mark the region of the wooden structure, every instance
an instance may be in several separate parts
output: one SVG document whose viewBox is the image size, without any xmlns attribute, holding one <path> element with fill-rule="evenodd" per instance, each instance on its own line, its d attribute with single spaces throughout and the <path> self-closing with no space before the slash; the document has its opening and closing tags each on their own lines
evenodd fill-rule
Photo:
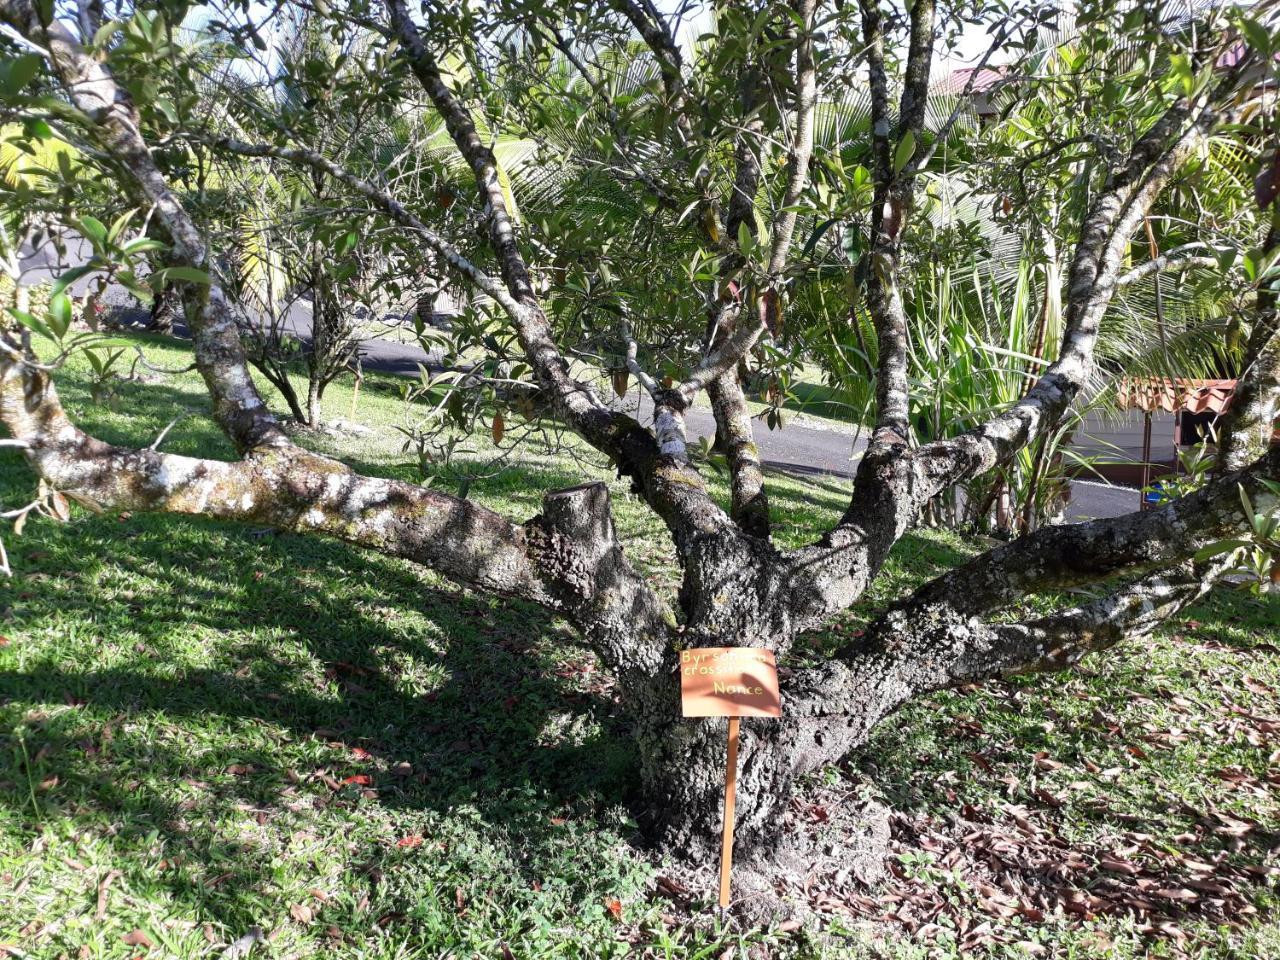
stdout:
<svg viewBox="0 0 1280 960">
<path fill-rule="evenodd" d="M 1121 409 L 1143 411 L 1144 417 L 1142 463 L 1141 510 L 1151 505 L 1146 492 L 1151 483 L 1151 414 L 1162 412 L 1174 414 L 1174 449 L 1205 440 L 1208 426 L 1221 415 L 1230 409 L 1237 381 L 1229 379 L 1153 378 L 1126 378 L 1120 382 L 1117 399 Z M 1175 455 L 1174 472 L 1178 470 L 1178 460 Z"/>
</svg>

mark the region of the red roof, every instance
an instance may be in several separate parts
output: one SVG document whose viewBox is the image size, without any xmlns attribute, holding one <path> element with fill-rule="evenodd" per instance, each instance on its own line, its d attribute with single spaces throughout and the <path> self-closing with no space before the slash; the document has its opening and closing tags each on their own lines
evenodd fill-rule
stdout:
<svg viewBox="0 0 1280 960">
<path fill-rule="evenodd" d="M 1138 409 L 1150 413 L 1159 411 L 1201 413 L 1208 411 L 1221 415 L 1230 408 L 1237 381 L 1233 379 L 1206 380 L 1181 378 L 1126 378 L 1120 382 L 1117 399 L 1122 409 Z"/>
<path fill-rule="evenodd" d="M 973 83 L 970 89 L 973 94 L 982 93 L 991 89 L 1003 78 L 1004 70 L 1001 66 L 992 67 L 988 66 L 980 68 L 964 68 L 953 71 L 939 83 L 940 92 L 959 95 L 964 93 L 972 77 Z"/>
</svg>

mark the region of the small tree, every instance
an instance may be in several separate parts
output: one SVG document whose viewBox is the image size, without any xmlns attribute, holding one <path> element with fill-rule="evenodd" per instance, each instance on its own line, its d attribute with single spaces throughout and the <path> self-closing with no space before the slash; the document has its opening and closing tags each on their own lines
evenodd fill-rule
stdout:
<svg viewBox="0 0 1280 960">
<path fill-rule="evenodd" d="M 326 218 L 328 208 L 322 185 L 307 194 L 307 206 L 299 210 L 297 193 L 285 197 L 280 182 L 255 183 L 253 177 L 240 176 L 229 182 L 240 186 L 239 194 L 253 199 L 245 208 L 222 212 L 214 229 L 224 238 L 225 262 L 222 266 L 233 298 L 248 361 L 280 392 L 296 421 L 316 429 L 321 425 L 321 401 L 328 384 L 355 366 L 368 325 L 361 322 L 388 301 L 375 295 L 376 284 L 388 271 L 376 271 L 368 256 L 358 249 L 358 236 L 342 221 L 336 226 Z M 305 395 L 300 397 L 289 376 L 301 368 L 307 380 Z M 309 323 L 299 323 L 304 313 L 310 313 Z"/>
<path fill-rule="evenodd" d="M 1077 25 L 1098 38 L 1097 97 L 1138 84 L 1155 93 L 1147 107 L 1093 133 L 1070 189 L 1087 201 L 1069 245 L 1059 348 L 1019 398 L 961 434 L 912 445 L 905 243 L 927 167 L 952 120 L 930 113 L 930 74 L 944 19 L 931 0 L 916 0 L 906 17 L 874 0 L 819 9 L 816 0 L 725 9 L 692 60 L 651 2 L 430 5 L 425 25 L 399 0 L 326 12 L 325 29 L 369 31 L 374 41 L 329 90 L 330 111 L 392 111 L 424 97 L 472 174 L 479 203 L 443 206 L 417 192 L 402 197 L 308 142 L 308 109 L 277 115 L 273 136 L 255 143 L 223 135 L 131 97 L 115 77 L 159 76 L 188 98 L 193 87 L 156 11 L 138 10 L 118 44 L 78 34 L 30 0 L 0 0 L 0 20 L 43 52 L 42 68 L 64 90 L 68 130 L 123 191 L 144 197 L 168 236 L 215 417 L 242 456 L 230 463 L 117 447 L 87 436 L 66 417 L 47 370 L 13 331 L 0 354 L 0 417 L 49 488 L 102 509 L 195 513 L 341 539 L 421 563 L 473 588 L 536 602 L 568 619 L 612 674 L 636 744 L 643 792 L 636 803 L 649 835 L 684 854 L 714 844 L 722 782 L 723 730 L 681 720 L 675 670 L 679 649 L 703 645 L 769 646 L 787 659 L 801 636 L 829 622 L 866 593 L 894 545 L 941 491 L 992 470 L 1050 433 L 1089 384 L 1100 327 L 1146 215 L 1215 131 L 1272 130 L 1251 91 L 1272 77 L 1275 38 L 1262 22 L 1219 10 L 1190 32 L 1155 9 L 1084 5 Z M 493 306 L 533 383 L 561 423 L 608 456 L 669 531 L 682 571 L 675 609 L 632 566 L 613 528 L 607 487 L 597 482 L 546 493 L 541 513 L 521 523 L 434 489 L 365 475 L 293 444 L 255 391 L 226 292 L 212 270 L 208 243 L 155 163 L 154 143 L 186 136 L 227 154 L 296 165 L 396 232 L 396 242 L 429 250 Z M 864 634 L 815 665 L 795 661 L 785 681 L 783 721 L 744 724 L 738 834 L 748 854 L 767 860 L 776 839 L 767 828 L 798 776 L 841 759 L 902 703 L 941 689 L 1017 672 L 1064 669 L 1128 636 L 1141 636 L 1204 594 L 1230 564 L 1201 550 L 1253 528 L 1239 508 L 1242 488 L 1256 512 L 1274 509 L 1280 447 L 1267 447 L 1280 393 L 1274 225 L 1264 250 L 1249 255 L 1257 291 L 1240 397 L 1224 436 L 1223 473 L 1196 492 L 1149 512 L 1040 530 L 985 552 L 885 609 Z M 819 230 L 843 195 L 867 196 L 863 294 L 875 341 L 873 429 L 843 512 L 817 541 L 788 550 L 776 543 L 737 366 L 756 345 L 785 331 L 790 293 L 802 279 L 795 238 Z M 609 207 L 590 225 L 516 224 L 510 184 L 476 125 L 475 111 L 528 125 L 535 139 L 567 70 L 585 78 L 571 102 L 600 110 L 608 132 L 580 162 L 643 198 L 638 218 Z M 652 428 L 618 411 L 573 372 L 560 340 L 583 343 L 608 331 L 653 404 Z M 866 87 L 871 118 L 864 169 L 813 151 L 825 88 Z M 683 415 L 703 391 L 710 397 L 732 482 L 727 505 L 712 496 L 689 453 Z M 645 54 L 652 78 L 626 99 L 586 61 L 604 49 L 626 62 Z M 1096 583 L 1095 597 L 1045 614 L 1021 608 L 1023 597 Z M 1145 58 L 1112 71 L 1103 40 L 1141 45 Z M 998 38 L 1044 16 L 1035 6 L 1000 17 Z M 669 279 L 685 286 L 647 305 L 630 294 Z M 14 112 L 46 109 L 21 91 L 7 98 Z M 1259 190 L 1263 218 L 1275 224 L 1275 190 Z"/>
</svg>

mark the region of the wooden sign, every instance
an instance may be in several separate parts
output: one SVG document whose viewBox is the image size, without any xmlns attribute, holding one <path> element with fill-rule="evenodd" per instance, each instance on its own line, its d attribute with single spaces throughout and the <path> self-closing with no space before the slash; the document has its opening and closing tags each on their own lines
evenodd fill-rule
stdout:
<svg viewBox="0 0 1280 960">
<path fill-rule="evenodd" d="M 682 651 L 680 655 L 682 710 L 684 717 L 745 716 L 781 717 L 781 705 L 775 656 L 772 650 L 749 648 L 700 648 Z"/>
<path fill-rule="evenodd" d="M 781 717 L 781 704 L 775 655 L 771 650 L 751 648 L 697 648 L 683 651 L 680 656 L 682 711 L 684 717 L 728 717 L 727 749 L 719 901 L 722 911 L 729 907 L 736 791 L 737 760 L 740 716 Z"/>
</svg>

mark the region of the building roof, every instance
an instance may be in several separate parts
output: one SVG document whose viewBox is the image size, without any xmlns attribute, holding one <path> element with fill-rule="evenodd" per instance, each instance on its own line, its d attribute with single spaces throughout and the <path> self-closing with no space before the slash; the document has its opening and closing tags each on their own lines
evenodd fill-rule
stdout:
<svg viewBox="0 0 1280 960">
<path fill-rule="evenodd" d="M 1220 415 L 1230 409 L 1237 381 L 1233 379 L 1141 378 L 1124 378 L 1119 385 L 1117 398 L 1121 409 L 1138 409 L 1150 413 L 1162 411 L 1171 413 L 1181 411 L 1192 413 L 1212 412 Z"/>
<path fill-rule="evenodd" d="M 972 78 L 971 93 L 976 94 L 985 93 L 995 86 L 1004 76 L 1004 68 L 1000 66 L 987 66 L 985 67 L 962 68 L 953 71 L 938 84 L 940 92 L 959 95 L 964 93 Z"/>
</svg>

